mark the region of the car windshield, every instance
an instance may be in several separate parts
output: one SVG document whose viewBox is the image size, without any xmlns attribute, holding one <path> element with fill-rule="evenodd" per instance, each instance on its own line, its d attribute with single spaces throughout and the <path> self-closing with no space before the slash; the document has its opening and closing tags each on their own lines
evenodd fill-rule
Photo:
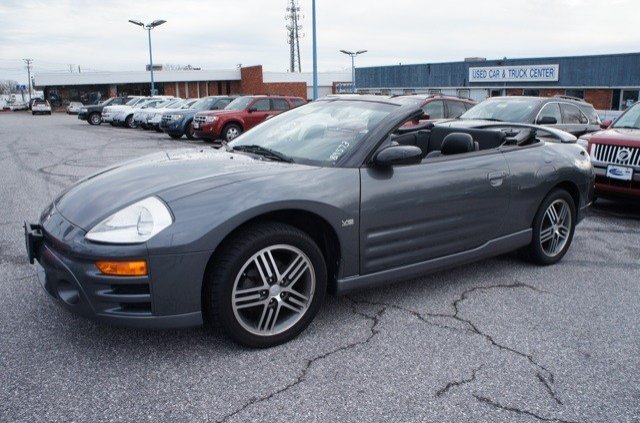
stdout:
<svg viewBox="0 0 640 423">
<path fill-rule="evenodd" d="M 225 110 L 244 110 L 253 99 L 252 97 L 241 97 L 236 99 L 230 103 L 225 107 Z"/>
<path fill-rule="evenodd" d="M 529 123 L 532 119 L 532 114 L 539 106 L 542 100 L 534 99 L 518 98 L 510 97 L 512 98 L 492 99 L 488 99 L 478 104 L 460 116 L 459 119 L 466 120 L 489 120 L 524 123 Z"/>
<path fill-rule="evenodd" d="M 183 100 L 169 100 L 163 102 L 157 103 L 154 107 L 159 109 L 160 108 L 175 107 L 179 107 L 185 101 Z"/>
<path fill-rule="evenodd" d="M 101 104 L 101 105 L 106 106 L 112 103 L 115 99 L 115 97 L 111 97 L 113 98 L 109 98 L 102 103 Z"/>
<path fill-rule="evenodd" d="M 325 166 L 336 166 L 345 154 L 357 148 L 367 133 L 398 106 L 391 104 L 352 100 L 350 101 L 318 101 L 299 107 L 270 119 L 240 136 L 228 145 L 234 149 L 259 154 L 269 150 L 272 156 L 279 156 L 297 163 Z"/>
<path fill-rule="evenodd" d="M 199 110 L 197 111 L 209 110 L 213 104 L 214 104 L 219 100 L 216 98 L 204 98 L 197 101 L 190 106 L 190 109 Z"/>
<path fill-rule="evenodd" d="M 134 98 L 130 100 L 124 105 L 131 106 L 136 105 L 138 103 L 142 101 L 142 99 L 140 98 Z"/>
<path fill-rule="evenodd" d="M 613 125 L 613 128 L 619 128 L 640 129 L 640 104 L 637 104 L 629 109 L 622 115 L 619 117 Z"/>
</svg>

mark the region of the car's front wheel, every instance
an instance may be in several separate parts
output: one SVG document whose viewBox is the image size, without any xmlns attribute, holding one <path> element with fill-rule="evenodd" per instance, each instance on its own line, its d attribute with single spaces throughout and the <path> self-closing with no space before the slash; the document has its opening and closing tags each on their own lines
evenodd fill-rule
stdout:
<svg viewBox="0 0 640 423">
<path fill-rule="evenodd" d="M 207 320 L 215 326 L 220 326 L 229 337 L 240 344 L 251 347 L 270 347 L 289 341 L 305 329 L 315 316 L 324 298 L 327 282 L 326 266 L 322 253 L 314 241 L 303 231 L 286 224 L 271 222 L 246 227 L 221 246 L 207 272 L 205 283 L 205 311 Z"/>
<path fill-rule="evenodd" d="M 544 199 L 535 216 L 533 224 L 533 234 L 531 243 L 521 251 L 524 258 L 536 263 L 544 265 L 553 264 L 561 260 L 568 250 L 571 244 L 576 224 L 576 208 L 573 199 L 569 193 L 561 188 L 553 191 Z"/>
<path fill-rule="evenodd" d="M 92 125 L 100 125 L 101 121 L 101 117 L 100 113 L 93 113 L 89 115 L 88 122 Z"/>
<path fill-rule="evenodd" d="M 195 130 L 192 123 L 188 123 L 186 127 L 185 132 L 187 139 L 191 140 L 195 140 L 196 138 L 195 134 Z"/>
<path fill-rule="evenodd" d="M 126 117 L 124 123 L 126 127 L 131 128 L 131 129 L 136 128 L 137 125 L 135 123 L 132 115 Z"/>
<path fill-rule="evenodd" d="M 225 126 L 222 135 L 224 140 L 228 142 L 232 141 L 234 139 L 239 136 L 242 132 L 242 129 L 236 124 L 227 124 L 229 125 Z"/>
</svg>

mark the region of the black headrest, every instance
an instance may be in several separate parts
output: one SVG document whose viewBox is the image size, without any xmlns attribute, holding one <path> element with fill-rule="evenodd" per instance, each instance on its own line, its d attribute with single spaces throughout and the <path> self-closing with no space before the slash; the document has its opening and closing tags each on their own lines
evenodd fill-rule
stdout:
<svg viewBox="0 0 640 423">
<path fill-rule="evenodd" d="M 455 132 L 449 134 L 444 138 L 441 149 L 441 153 L 444 155 L 458 154 L 462 153 L 466 153 L 475 151 L 474 141 L 471 135 L 466 133 L 459 133 Z"/>
</svg>

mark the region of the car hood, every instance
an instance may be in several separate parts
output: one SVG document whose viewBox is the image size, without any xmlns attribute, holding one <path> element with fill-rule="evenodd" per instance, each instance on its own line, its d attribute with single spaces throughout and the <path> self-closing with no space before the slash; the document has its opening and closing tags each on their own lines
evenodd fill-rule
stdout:
<svg viewBox="0 0 640 423">
<path fill-rule="evenodd" d="M 640 146 L 640 129 L 614 128 L 604 130 L 593 133 L 588 138 L 590 142 L 632 146 Z"/>
<path fill-rule="evenodd" d="M 453 120 L 442 120 L 437 122 L 436 125 L 438 126 L 459 127 L 472 128 L 487 125 L 502 124 L 500 123 L 508 124 L 517 122 L 502 122 L 489 120 L 475 119 L 455 119 Z M 527 122 L 520 122 L 523 123 L 529 123 Z"/>
<path fill-rule="evenodd" d="M 198 112 L 198 114 L 205 115 L 214 115 L 218 116 L 223 115 L 228 115 L 237 114 L 243 111 L 239 110 L 208 110 L 210 111 L 206 111 Z"/>
<path fill-rule="evenodd" d="M 229 184 L 268 176 L 273 177 L 285 172 L 302 171 L 316 168 L 307 166 L 256 159 L 240 153 L 230 153 L 210 148 L 203 149 L 187 149 L 156 153 L 105 169 L 80 181 L 58 197 L 54 202 L 59 213 L 72 223 L 87 231 L 102 220 L 126 206 L 153 195 L 160 197 L 170 205 L 172 201 L 207 190 Z"/>
</svg>

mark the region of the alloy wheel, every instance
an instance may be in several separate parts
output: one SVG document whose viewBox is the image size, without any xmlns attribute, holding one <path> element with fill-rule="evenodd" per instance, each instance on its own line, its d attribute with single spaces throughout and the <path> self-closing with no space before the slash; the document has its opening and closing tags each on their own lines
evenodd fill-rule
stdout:
<svg viewBox="0 0 640 423">
<path fill-rule="evenodd" d="M 557 199 L 551 203 L 545 212 L 540 229 L 540 247 L 547 256 L 554 257 L 562 252 L 568 240 L 571 232 L 572 219 L 570 205 L 563 199 Z"/>
<path fill-rule="evenodd" d="M 246 330 L 253 334 L 261 336 L 272 336 L 286 331 L 302 319 L 312 302 L 316 284 L 315 273 L 312 262 L 303 251 L 291 245 L 278 244 L 270 246 L 259 251 L 248 259 L 237 274 L 232 291 L 232 309 L 237 322 Z"/>
</svg>

